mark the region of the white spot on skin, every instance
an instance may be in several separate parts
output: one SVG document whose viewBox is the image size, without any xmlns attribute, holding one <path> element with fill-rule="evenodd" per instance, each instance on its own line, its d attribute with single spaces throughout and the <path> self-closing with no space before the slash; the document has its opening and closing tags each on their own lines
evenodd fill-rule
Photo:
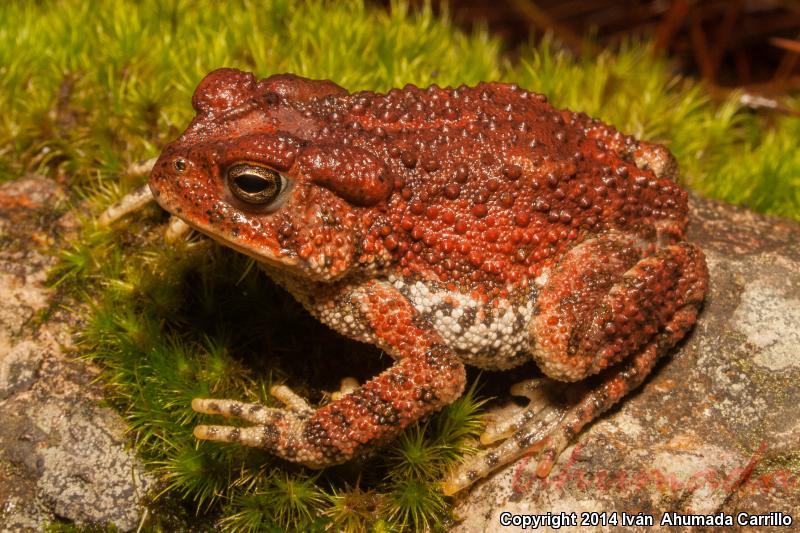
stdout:
<svg viewBox="0 0 800 533">
<path fill-rule="evenodd" d="M 532 315 L 533 303 L 528 300 L 525 305 L 514 306 L 507 300 L 487 303 L 471 298 L 468 294 L 431 287 L 420 281 L 408 285 L 400 278 L 395 278 L 394 287 L 407 295 L 410 302 L 421 315 L 429 319 L 446 344 L 467 364 L 488 369 L 506 369 L 520 364 L 524 359 L 516 356 L 521 353 L 530 351 L 527 325 Z M 470 322 L 462 321 L 466 313 L 471 313 L 474 317 Z"/>
<path fill-rule="evenodd" d="M 753 359 L 756 364 L 774 370 L 782 370 L 792 366 L 800 368 L 800 360 L 797 356 L 797 346 L 800 346 L 800 301 L 787 298 L 780 290 L 759 280 L 749 283 L 742 294 L 741 301 L 734 313 L 732 321 L 733 326 L 746 336 L 749 341 L 760 349 Z"/>
</svg>

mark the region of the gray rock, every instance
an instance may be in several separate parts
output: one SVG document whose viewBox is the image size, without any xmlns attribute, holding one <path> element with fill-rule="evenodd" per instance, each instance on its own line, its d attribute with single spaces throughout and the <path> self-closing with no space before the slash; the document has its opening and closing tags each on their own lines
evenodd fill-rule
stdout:
<svg viewBox="0 0 800 533">
<path fill-rule="evenodd" d="M 31 177 L 0 185 L 0 370 L 0 531 L 41 531 L 56 518 L 65 518 L 80 524 L 112 524 L 123 532 L 135 529 L 144 510 L 143 503 L 148 490 L 154 485 L 127 444 L 124 422 L 114 411 L 98 405 L 102 397 L 100 387 L 91 383 L 98 371 L 85 362 L 74 359 L 71 342 L 76 317 L 51 301 L 53 295 L 45 286 L 47 270 L 53 265 L 56 257 L 46 251 L 55 245 L 54 235 L 75 230 L 69 215 L 61 217 L 56 208 L 62 195 L 53 180 Z"/>
<path fill-rule="evenodd" d="M 523 457 L 459 497 L 455 512 L 461 519 L 453 531 L 472 532 L 520 530 L 500 527 L 500 514 L 505 511 L 518 514 L 574 513 L 602 513 L 652 514 L 655 526 L 646 531 L 667 529 L 659 525 L 663 513 L 735 514 L 780 512 L 793 517 L 793 528 L 800 527 L 800 308 L 800 226 L 790 221 L 759 216 L 738 208 L 706 200 L 694 200 L 690 238 L 706 251 L 711 277 L 710 291 L 700 318 L 691 336 L 672 355 L 668 355 L 641 389 L 584 431 L 564 454 L 547 479 L 534 477 L 535 460 Z M 596 528 L 605 531 L 634 530 L 620 524 Z M 777 527 L 755 527 L 759 531 L 787 531 Z M 710 527 L 722 531 L 731 527 Z"/>
</svg>

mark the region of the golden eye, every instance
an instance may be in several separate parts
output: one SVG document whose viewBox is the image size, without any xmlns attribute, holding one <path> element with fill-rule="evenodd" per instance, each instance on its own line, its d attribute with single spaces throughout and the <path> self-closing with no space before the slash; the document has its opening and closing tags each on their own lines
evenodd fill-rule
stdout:
<svg viewBox="0 0 800 533">
<path fill-rule="evenodd" d="M 227 184 L 230 191 L 236 198 L 249 204 L 264 205 L 273 202 L 280 194 L 285 184 L 283 177 L 276 171 L 270 168 L 250 163 L 239 163 L 228 167 L 226 174 Z"/>
</svg>

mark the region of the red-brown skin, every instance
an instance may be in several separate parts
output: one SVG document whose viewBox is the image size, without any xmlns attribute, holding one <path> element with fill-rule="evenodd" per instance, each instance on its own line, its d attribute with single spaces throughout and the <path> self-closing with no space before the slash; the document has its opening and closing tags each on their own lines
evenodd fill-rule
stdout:
<svg viewBox="0 0 800 533">
<path fill-rule="evenodd" d="M 320 319 L 346 335 L 381 346 L 400 362 L 346 397 L 309 414 L 273 410 L 261 423 L 262 440 L 212 427 L 202 437 L 264 445 L 282 456 L 317 466 L 338 463 L 393 436 L 404 427 L 460 395 L 465 375 L 453 339 L 408 291 L 416 281 L 439 292 L 464 295 L 487 310 L 510 301 L 514 306 L 535 302 L 524 333 L 525 347 L 549 376 L 572 382 L 609 368 L 607 381 L 561 423 L 556 433 L 569 437 L 641 381 L 658 358 L 691 328 L 706 291 L 707 273 L 702 253 L 685 240 L 688 195 L 674 181 L 676 166 L 667 149 L 633 139 L 586 115 L 552 108 L 543 96 L 501 83 L 482 83 L 475 87 L 419 89 L 411 85 L 385 93 L 350 93 L 333 83 L 280 74 L 258 81 L 250 74 L 224 68 L 207 75 L 192 98 L 197 115 L 182 137 L 165 148 L 151 175 L 151 189 L 161 205 L 199 230 L 260 260 L 269 274 L 286 287 Z M 231 195 L 225 171 L 241 161 L 267 166 L 282 173 L 291 185 L 280 201 L 267 207 L 251 206 Z M 521 362 L 493 360 L 488 356 L 473 363 L 500 369 Z M 242 410 L 217 402 L 203 412 L 237 414 Z M 559 444 L 543 451 L 543 464 L 552 462 L 564 446 Z"/>
</svg>

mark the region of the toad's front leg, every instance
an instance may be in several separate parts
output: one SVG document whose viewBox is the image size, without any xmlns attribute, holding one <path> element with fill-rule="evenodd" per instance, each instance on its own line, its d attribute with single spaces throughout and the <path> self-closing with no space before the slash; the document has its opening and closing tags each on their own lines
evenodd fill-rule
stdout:
<svg viewBox="0 0 800 533">
<path fill-rule="evenodd" d="M 398 359 L 393 366 L 352 392 L 315 411 L 302 399 L 284 387 L 274 388 L 272 393 L 286 405 L 285 410 L 227 400 L 195 399 L 192 403 L 194 410 L 205 413 L 239 417 L 255 425 L 247 427 L 219 426 L 197 426 L 195 436 L 201 439 L 228 442 L 235 442 L 266 449 L 285 459 L 317 468 L 338 464 L 389 440 L 410 424 L 450 403 L 462 393 L 465 381 L 464 366 L 443 344 L 435 330 L 425 327 L 425 322 L 405 298 L 392 287 L 379 282 L 370 282 L 352 295 L 365 323 L 372 332 L 374 342 Z"/>
</svg>

